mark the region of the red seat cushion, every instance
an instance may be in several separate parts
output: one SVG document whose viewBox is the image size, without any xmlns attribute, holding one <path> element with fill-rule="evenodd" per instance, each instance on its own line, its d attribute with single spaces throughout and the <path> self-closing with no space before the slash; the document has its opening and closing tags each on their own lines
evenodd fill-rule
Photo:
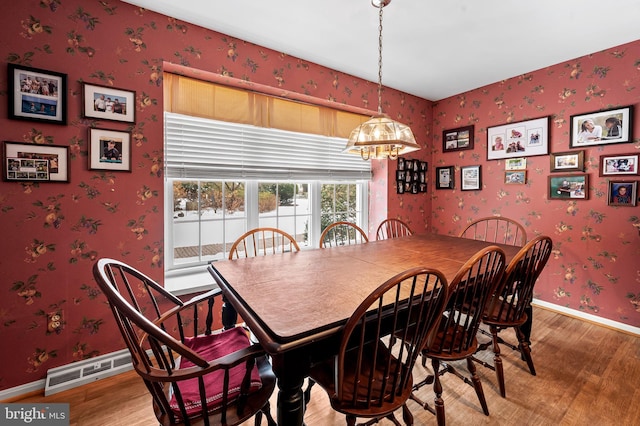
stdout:
<svg viewBox="0 0 640 426">
<path fill-rule="evenodd" d="M 206 360 L 214 360 L 251 345 L 246 330 L 238 327 L 217 334 L 186 338 L 184 344 L 196 352 Z M 220 407 L 222 402 L 224 381 L 224 370 L 218 370 L 203 377 L 207 398 L 207 409 L 212 411 Z M 201 401 L 197 378 L 177 382 L 180 390 L 188 417 L 200 414 L 201 408 Z M 246 372 L 246 364 L 242 363 L 230 369 L 229 380 L 228 403 L 236 400 L 240 393 L 241 384 Z M 251 376 L 250 392 L 258 389 L 262 386 L 257 367 L 254 365 Z M 180 417 L 180 411 L 175 394 L 172 394 L 170 404 L 175 413 Z M 181 357 L 179 368 L 185 368 L 194 366 L 193 362 Z"/>
</svg>

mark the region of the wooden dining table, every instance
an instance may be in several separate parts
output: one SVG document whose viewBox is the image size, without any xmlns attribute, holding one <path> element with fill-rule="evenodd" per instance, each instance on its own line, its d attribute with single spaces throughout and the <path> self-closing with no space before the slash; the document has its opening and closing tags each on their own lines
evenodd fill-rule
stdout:
<svg viewBox="0 0 640 426">
<path fill-rule="evenodd" d="M 407 237 L 350 245 L 226 261 L 212 262 L 208 268 L 215 281 L 272 359 L 273 368 L 278 380 L 277 420 L 279 425 L 302 425 L 304 414 L 303 382 L 313 364 L 328 359 L 337 353 L 341 328 L 362 301 L 381 284 L 396 274 L 415 266 L 425 266 L 440 270 L 450 283 L 463 264 L 477 252 L 493 243 L 437 234 L 421 234 Z M 507 264 L 518 253 L 519 247 L 495 244 L 505 251 Z"/>
</svg>

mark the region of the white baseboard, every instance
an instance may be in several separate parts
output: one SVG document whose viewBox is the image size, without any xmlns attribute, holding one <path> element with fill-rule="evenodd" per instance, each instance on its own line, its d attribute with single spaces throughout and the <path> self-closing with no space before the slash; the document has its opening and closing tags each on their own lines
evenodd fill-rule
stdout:
<svg viewBox="0 0 640 426">
<path fill-rule="evenodd" d="M 573 309 L 551 303 L 536 299 L 533 298 L 532 305 L 537 306 L 563 314 L 597 324 L 603 326 L 621 331 L 630 334 L 635 335 L 640 337 L 640 328 L 604 318 L 578 310 Z"/>
<path fill-rule="evenodd" d="M 0 402 L 12 401 L 26 395 L 43 390 L 45 386 L 45 379 L 40 380 L 28 383 L 11 388 L 0 391 Z"/>
<path fill-rule="evenodd" d="M 47 378 L 0 391 L 0 401 L 11 401 L 34 392 L 44 391 L 44 397 L 85 384 L 109 377 L 132 369 L 133 368 L 129 351 L 125 349 L 80 361 L 74 362 L 47 370 Z"/>
</svg>

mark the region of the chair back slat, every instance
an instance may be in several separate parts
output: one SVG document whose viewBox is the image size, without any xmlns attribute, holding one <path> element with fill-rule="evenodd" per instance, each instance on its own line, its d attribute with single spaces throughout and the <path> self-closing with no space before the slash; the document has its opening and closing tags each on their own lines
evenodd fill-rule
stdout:
<svg viewBox="0 0 640 426">
<path fill-rule="evenodd" d="M 512 219 L 500 216 L 492 216 L 478 219 L 470 223 L 459 235 L 461 237 L 495 243 L 511 245 L 521 247 L 526 243 L 527 237 L 525 228 L 519 223 Z"/>
<path fill-rule="evenodd" d="M 344 327 L 337 362 L 337 400 L 347 401 L 351 410 L 369 410 L 374 413 L 390 412 L 402 406 L 410 395 L 412 384 L 412 370 L 421 349 L 438 323 L 445 305 L 448 293 L 446 279 L 439 271 L 424 267 L 417 267 L 394 276 L 369 295 L 354 312 Z"/>
<path fill-rule="evenodd" d="M 413 233 L 407 224 L 399 219 L 389 218 L 381 222 L 377 229 L 376 234 L 376 240 L 382 240 L 392 238 L 398 238 L 412 235 Z"/>
<path fill-rule="evenodd" d="M 254 257 L 287 252 L 298 252 L 300 248 L 294 237 L 284 231 L 276 228 L 264 227 L 252 229 L 248 231 L 237 239 L 232 246 L 229 252 L 229 259 L 244 258 Z"/>
<path fill-rule="evenodd" d="M 133 267 L 112 259 L 101 259 L 94 264 L 93 274 L 109 305 L 127 347 L 130 351 L 134 368 L 142 378 L 152 398 L 154 412 L 161 425 L 192 424 L 220 424 L 237 425 L 251 417 L 258 411 L 268 412 L 268 400 L 275 386 L 275 379 L 265 354 L 259 346 L 251 346 L 246 329 L 238 328 L 228 331 L 212 330 L 221 326 L 221 320 L 213 321 L 214 299 L 223 302 L 220 288 L 198 295 L 185 302 L 166 291 L 163 287 Z M 245 400 L 252 398 L 251 410 L 245 409 Z M 234 385 L 230 385 L 230 377 L 235 377 Z M 186 326 L 194 332 L 185 331 Z"/>
<path fill-rule="evenodd" d="M 450 295 L 437 336 L 426 349 L 427 356 L 443 356 L 463 358 L 473 353 L 477 344 L 476 335 L 486 304 L 502 278 L 505 266 L 505 252 L 497 246 L 489 246 L 479 251 L 463 265 L 450 284 Z"/>
<path fill-rule="evenodd" d="M 325 228 L 320 237 L 320 248 L 334 247 L 338 246 L 359 244 L 366 243 L 369 241 L 365 232 L 358 226 L 350 222 L 343 221 L 339 221 L 331 224 Z"/>
<path fill-rule="evenodd" d="M 492 319 L 499 320 L 507 324 L 518 324 L 524 322 L 526 317 L 526 311 L 532 300 L 534 286 L 541 272 L 545 266 L 550 256 L 552 248 L 552 240 L 547 236 L 538 236 L 525 245 L 514 258 L 506 269 L 503 279 L 487 308 Z"/>
</svg>

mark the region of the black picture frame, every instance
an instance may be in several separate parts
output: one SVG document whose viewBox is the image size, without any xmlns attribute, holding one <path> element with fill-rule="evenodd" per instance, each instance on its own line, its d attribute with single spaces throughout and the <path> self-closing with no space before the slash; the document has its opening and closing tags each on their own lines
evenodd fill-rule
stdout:
<svg viewBox="0 0 640 426">
<path fill-rule="evenodd" d="M 448 130 L 443 130 L 442 134 L 443 152 L 452 152 L 466 150 L 472 150 L 474 147 L 474 125 L 466 126 Z"/>
<path fill-rule="evenodd" d="M 446 166 L 444 167 L 436 167 L 436 180 L 435 184 L 437 190 L 444 189 L 454 189 L 455 185 L 454 166 Z"/>
<path fill-rule="evenodd" d="M 487 127 L 487 160 L 496 160 L 508 158 L 547 155 L 549 151 L 549 115 L 541 118 Z"/>
<path fill-rule="evenodd" d="M 396 177 L 396 193 L 399 194 L 410 193 L 415 194 L 427 192 L 427 177 L 428 163 L 420 160 L 401 157 L 399 157 L 397 162 Z"/>
<path fill-rule="evenodd" d="M 55 182 L 64 183 L 69 182 L 69 147 L 65 146 L 45 144 L 39 144 L 4 141 L 2 158 L 3 180 L 11 182 Z"/>
<path fill-rule="evenodd" d="M 83 83 L 82 91 L 83 101 L 83 117 L 96 119 L 131 123 L 135 123 L 135 102 L 136 92 L 133 91 L 89 83 Z M 102 99 L 102 103 L 103 109 L 99 107 L 99 99 Z"/>
<path fill-rule="evenodd" d="M 89 133 L 88 166 L 89 170 L 97 170 L 120 171 L 131 172 L 131 154 L 132 150 L 131 143 L 131 132 L 110 129 L 94 128 L 90 128 Z"/>
<path fill-rule="evenodd" d="M 577 148 L 589 146 L 632 142 L 633 118 L 633 105 L 628 106 L 587 113 L 574 115 L 570 116 L 570 148 Z M 587 126 L 590 120 L 594 127 L 590 130 Z"/>
<path fill-rule="evenodd" d="M 8 119 L 34 121 L 62 125 L 67 125 L 67 75 L 58 72 L 8 63 Z"/>
</svg>

